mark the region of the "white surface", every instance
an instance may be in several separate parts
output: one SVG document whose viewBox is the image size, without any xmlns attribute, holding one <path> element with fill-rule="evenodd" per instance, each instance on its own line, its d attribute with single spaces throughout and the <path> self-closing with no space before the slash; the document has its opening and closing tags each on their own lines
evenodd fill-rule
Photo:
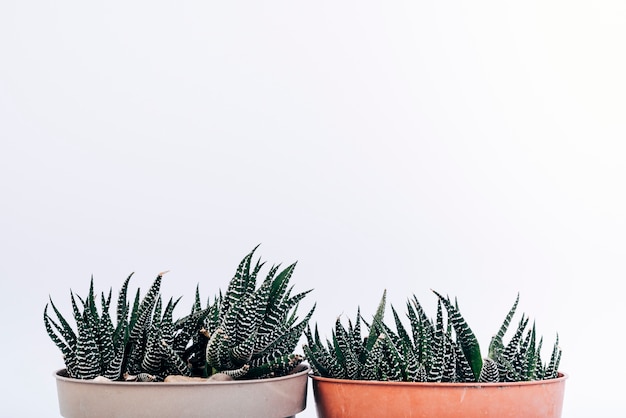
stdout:
<svg viewBox="0 0 626 418">
<path fill-rule="evenodd" d="M 6 0 L 0 3 L 0 269 L 3 372 L 2 417 L 58 416 L 52 371 L 62 366 L 60 355 L 45 333 L 41 317 L 48 295 L 66 307 L 70 287 L 83 294 L 93 273 L 97 289 L 117 288 L 129 272 L 136 271 L 135 284 L 145 289 L 158 271 L 169 269 L 162 292 L 169 296 L 186 295 L 180 306 L 189 306 L 197 282 L 206 296 L 226 284 L 241 257 L 255 245 L 268 263 L 299 261 L 294 278 L 297 289 L 316 288 L 308 303 L 319 302 L 314 319 L 326 333 L 341 312 L 354 316 L 358 304 L 371 315 L 384 287 L 398 308 L 413 292 L 429 307 L 434 301 L 430 288 L 458 297 L 463 311 L 485 347 L 519 290 L 521 310 L 533 317 L 548 346 L 558 330 L 564 354 L 561 368 L 569 374 L 564 418 L 626 416 L 620 391 L 624 367 L 618 356 L 624 343 L 620 286 L 624 276 L 626 214 L 624 152 L 626 5 L 622 1 L 438 2 L 391 1 L 243 2 L 55 2 Z M 315 415 L 312 397 L 303 418 Z"/>
</svg>

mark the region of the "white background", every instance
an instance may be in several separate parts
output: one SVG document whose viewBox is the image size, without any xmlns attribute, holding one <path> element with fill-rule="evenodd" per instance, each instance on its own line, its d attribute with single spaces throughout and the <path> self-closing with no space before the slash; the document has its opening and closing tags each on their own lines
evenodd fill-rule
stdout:
<svg viewBox="0 0 626 418">
<path fill-rule="evenodd" d="M 225 287 L 240 259 L 259 242 L 259 253 L 269 264 L 299 262 L 293 280 L 297 290 L 314 289 L 302 311 L 318 302 L 314 321 L 328 334 L 337 315 L 372 314 L 384 288 L 398 309 L 414 292 L 434 316 L 432 289 L 458 297 L 461 308 L 485 348 L 519 291 L 521 310 L 532 317 L 549 348 L 558 332 L 564 353 L 561 369 L 568 374 L 564 417 L 625 417 L 623 398 L 623 299 L 620 287 L 625 271 L 626 199 L 624 195 L 626 114 L 625 1 L 269 1 L 85 2 L 5 0 L 0 3 L 0 315 L 2 334 L 1 417 L 58 417 L 54 371 L 63 366 L 60 354 L 45 333 L 41 314 L 49 296 L 67 309 L 70 288 L 84 295 L 92 273 L 98 290 L 117 289 L 129 272 L 136 271 L 134 285 L 146 289 L 159 271 L 170 269 L 162 287 L 165 297 L 184 295 L 178 314 L 187 313 L 197 282 L 206 297 Z M 302 418 L 315 417 L 312 395 Z"/>
</svg>

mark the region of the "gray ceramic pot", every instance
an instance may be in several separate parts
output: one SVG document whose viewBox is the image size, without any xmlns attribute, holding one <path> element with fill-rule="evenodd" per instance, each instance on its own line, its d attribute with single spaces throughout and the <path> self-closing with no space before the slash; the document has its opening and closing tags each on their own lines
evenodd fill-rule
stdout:
<svg viewBox="0 0 626 418">
<path fill-rule="evenodd" d="M 66 418 L 170 418 L 174 417 L 189 418 L 211 417 L 228 418 L 273 418 L 292 417 L 306 408 L 307 384 L 310 369 L 307 367 L 295 373 L 281 377 L 265 379 L 218 382 L 152 383 L 120 382 L 98 382 L 68 378 L 64 370 L 60 370 L 55 373 L 61 415 Z"/>
</svg>

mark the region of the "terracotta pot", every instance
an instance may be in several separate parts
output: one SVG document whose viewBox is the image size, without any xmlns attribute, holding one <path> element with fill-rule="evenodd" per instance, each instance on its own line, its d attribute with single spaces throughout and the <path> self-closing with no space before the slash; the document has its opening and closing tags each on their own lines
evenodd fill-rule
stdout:
<svg viewBox="0 0 626 418">
<path fill-rule="evenodd" d="M 560 373 L 557 379 L 528 382 L 502 383 L 420 383 L 398 382 L 356 381 L 326 378 L 312 376 L 314 393 L 318 418 L 350 418 L 354 417 L 433 418 L 561 418 L 566 376 Z"/>
<path fill-rule="evenodd" d="M 62 416 L 68 418 L 170 418 L 174 417 L 189 418 L 212 417 L 227 418 L 232 417 L 269 418 L 292 417 L 306 408 L 307 382 L 310 369 L 307 367 L 300 371 L 283 377 L 267 379 L 232 381 L 171 383 L 99 382 L 69 378 L 63 369 L 55 373 L 60 411 Z"/>
</svg>

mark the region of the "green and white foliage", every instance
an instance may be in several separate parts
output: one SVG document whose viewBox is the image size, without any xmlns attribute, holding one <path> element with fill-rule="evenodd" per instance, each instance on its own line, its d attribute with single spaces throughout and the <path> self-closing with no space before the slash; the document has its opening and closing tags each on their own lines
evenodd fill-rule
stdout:
<svg viewBox="0 0 626 418">
<path fill-rule="evenodd" d="M 394 320 L 394 329 L 384 323 L 386 296 L 385 291 L 371 323 L 367 323 L 358 311 L 354 322 L 349 319 L 347 328 L 337 319 L 330 340 L 322 341 L 316 325 L 314 332 L 308 326 L 305 332 L 307 343 L 302 347 L 315 375 L 342 379 L 423 382 L 506 382 L 550 379 L 557 377 L 561 351 L 558 345 L 558 335 L 548 365 L 542 363 L 540 354 L 543 340 L 537 341 L 535 327 L 528 328 L 528 318 L 523 316 L 509 341 L 505 344 L 504 339 L 518 304 L 519 295 L 490 344 L 488 356 L 483 360 L 477 338 L 461 314 L 457 303 L 437 293 L 437 312 L 434 320 L 427 317 L 421 305 L 414 295 L 407 303 L 407 318 L 411 328 L 406 328 L 396 310 L 391 306 Z M 362 322 L 367 327 L 368 335 L 361 336 Z"/>
<path fill-rule="evenodd" d="M 175 322 L 173 320 L 173 311 L 179 301 L 170 299 L 164 308 L 160 293 L 163 272 L 156 278 L 146 295 L 142 298 L 138 288 L 132 307 L 127 300 L 128 287 L 132 274 L 124 281 L 118 296 L 115 325 L 110 315 L 111 299 L 111 289 L 106 296 L 103 292 L 100 297 L 100 310 L 97 306 L 92 277 L 88 295 L 84 299 L 70 292 L 73 315 L 76 325 L 76 330 L 71 326 L 50 299 L 50 304 L 56 317 L 56 321 L 48 313 L 48 304 L 44 310 L 44 323 L 49 336 L 62 352 L 68 375 L 80 379 L 92 379 L 98 376 L 103 376 L 112 380 L 120 380 L 159 381 L 169 374 L 192 374 L 187 359 L 189 342 L 201 327 L 211 308 L 202 310 L 195 306 L 191 314 Z"/>
<path fill-rule="evenodd" d="M 203 308 L 197 287 L 191 312 L 181 319 L 173 320 L 173 312 L 180 299 L 170 299 L 165 306 L 159 291 L 164 274 L 159 274 L 143 299 L 138 288 L 132 304 L 127 300 L 128 288 L 132 273 L 124 282 L 118 296 L 114 323 L 110 313 L 112 291 L 101 295 L 98 309 L 92 279 L 88 294 L 84 299 L 70 292 L 75 328 L 71 326 L 51 300 L 44 310 L 44 323 L 49 336 L 63 354 L 68 375 L 73 378 L 88 379 L 103 376 L 113 380 L 160 381 L 170 374 L 206 377 L 216 372 L 222 372 L 234 378 L 260 378 L 284 375 L 296 368 L 303 360 L 303 356 L 293 353 L 314 310 L 315 305 L 300 322 L 296 313 L 299 303 L 310 291 L 293 294 L 289 282 L 296 264 L 279 271 L 279 266 L 272 267 L 260 286 L 256 289 L 256 278 L 263 265 L 259 260 L 252 268 L 254 250 L 243 259 L 225 294 L 220 293 Z M 53 317 L 47 313 L 49 305 L 54 312 Z"/>
<path fill-rule="evenodd" d="M 206 362 L 211 372 L 222 372 L 237 378 L 251 379 L 285 375 L 291 371 L 303 361 L 303 356 L 293 353 L 314 310 L 315 305 L 300 322 L 296 314 L 299 303 L 311 290 L 291 295 L 293 286 L 288 285 L 295 267 L 295 263 L 280 271 L 278 266 L 271 267 L 265 278 L 257 289 L 257 277 L 264 264 L 259 260 L 253 265 L 252 260 L 256 247 L 242 260 L 224 295 L 220 294 L 216 303 L 217 309 L 207 317 L 206 326 L 208 340 L 205 353 Z"/>
</svg>

